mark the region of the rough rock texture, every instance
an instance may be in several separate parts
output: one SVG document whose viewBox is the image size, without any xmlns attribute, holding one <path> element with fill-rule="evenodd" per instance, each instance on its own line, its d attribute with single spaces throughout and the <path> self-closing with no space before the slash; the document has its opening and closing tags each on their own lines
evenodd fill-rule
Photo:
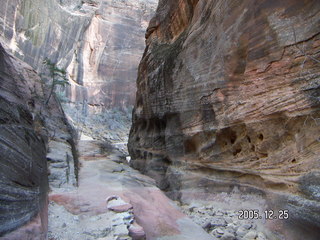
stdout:
<svg viewBox="0 0 320 240">
<path fill-rule="evenodd" d="M 47 193 L 48 187 L 47 172 L 46 149 L 46 135 L 43 131 L 39 115 L 40 102 L 37 96 L 41 96 L 42 91 L 40 80 L 32 68 L 14 58 L 7 53 L 0 43 L 0 156 L 0 236 L 10 232 L 15 229 L 30 222 L 29 226 L 26 227 L 13 236 L 6 236 L 2 239 L 44 239 L 46 234 L 47 222 Z M 31 238 L 35 236 L 40 238 Z"/>
<path fill-rule="evenodd" d="M 206 196 L 222 191 L 229 192 L 236 186 L 242 193 L 258 195 L 267 201 L 267 207 L 274 209 L 289 209 L 290 219 L 286 221 L 268 221 L 269 227 L 280 232 L 289 239 L 299 239 L 303 236 L 308 239 L 317 239 L 320 228 L 319 180 L 320 168 L 320 110 L 320 55 L 320 2 L 315 0 L 298 1 L 250 0 L 241 1 L 223 0 L 214 1 L 194 0 L 167 1 L 161 0 L 156 15 L 151 21 L 146 34 L 147 46 L 139 68 L 137 84 L 138 88 L 129 143 L 129 151 L 132 157 L 131 165 L 155 178 L 161 188 L 167 190 L 172 197 L 184 200 L 188 198 Z"/>
<path fill-rule="evenodd" d="M 43 83 L 36 71 L 26 64 L 7 53 L 9 47 L 0 41 L 1 45 L 0 86 L 0 117 L 0 162 L 1 166 L 0 175 L 1 180 L 0 209 L 0 217 L 1 221 L 0 236 L 17 228 L 17 231 L 6 235 L 3 239 L 44 239 L 46 235 L 47 221 L 47 202 L 48 176 L 52 187 L 64 187 L 73 188 L 77 183 L 77 159 L 73 131 L 68 123 L 60 105 L 55 97 L 50 98 L 49 105 L 45 105 L 49 90 L 43 87 Z M 47 165 L 51 167 L 49 173 Z"/>
<path fill-rule="evenodd" d="M 77 77 L 76 82 L 82 84 L 87 90 L 89 107 L 96 108 L 103 108 L 118 107 L 125 108 L 134 104 L 134 92 L 136 91 L 135 82 L 137 74 L 137 69 L 144 47 L 144 33 L 155 9 L 157 0 L 145 0 L 133 1 L 127 0 L 125 1 L 100 1 L 91 20 L 90 24 L 86 30 L 82 39 L 80 40 L 82 45 L 78 52 L 74 53 L 73 60 L 77 63 L 69 66 L 69 70 Z M 83 75 L 79 74 L 79 69 Z"/>
<path fill-rule="evenodd" d="M 41 1 L 15 0 L 5 2 L 0 9 L 0 33 L 15 54 L 40 72 L 44 69 L 42 62 L 47 56 L 54 62 L 58 62 L 59 67 L 68 69 L 71 85 L 67 90 L 67 98 L 73 102 L 87 103 L 92 111 L 100 111 L 104 108 L 115 107 L 123 108 L 134 103 L 135 82 L 137 73 L 137 66 L 143 52 L 144 44 L 144 32 L 157 4 L 157 0 L 145 0 L 133 1 L 129 0 L 119 1 L 93 0 L 95 1 L 65 0 L 61 1 L 55 0 Z"/>
</svg>

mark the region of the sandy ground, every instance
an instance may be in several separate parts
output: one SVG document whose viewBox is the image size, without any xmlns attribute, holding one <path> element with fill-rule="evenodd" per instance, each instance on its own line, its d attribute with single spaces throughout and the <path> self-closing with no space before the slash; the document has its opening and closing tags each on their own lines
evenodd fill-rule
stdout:
<svg viewBox="0 0 320 240">
<path fill-rule="evenodd" d="M 154 180 L 141 174 L 124 163 L 124 158 L 118 152 L 112 152 L 108 154 L 101 154 L 100 150 L 101 146 L 100 142 L 89 140 L 80 140 L 79 147 L 81 168 L 79 174 L 79 187 L 71 192 L 66 192 L 62 189 L 53 189 L 49 197 L 50 201 L 49 208 L 49 229 L 48 238 L 51 240 L 66 240 L 79 239 L 83 240 L 100 239 L 131 239 L 128 232 L 129 225 L 128 220 L 141 226 L 146 234 L 146 239 L 170 239 L 174 240 L 185 239 L 203 239 L 201 240 L 217 239 L 210 235 L 183 213 L 176 203 L 167 198 L 164 193 L 155 186 Z M 127 203 L 133 206 L 132 210 L 117 213 L 108 209 L 106 199 L 111 196 L 119 196 Z"/>
</svg>

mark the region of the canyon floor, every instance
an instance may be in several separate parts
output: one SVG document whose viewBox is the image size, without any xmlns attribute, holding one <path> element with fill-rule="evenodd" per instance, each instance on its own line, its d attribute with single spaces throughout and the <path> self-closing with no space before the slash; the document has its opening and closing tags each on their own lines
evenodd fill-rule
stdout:
<svg viewBox="0 0 320 240">
<path fill-rule="evenodd" d="M 49 239 L 53 240 L 66 239 L 131 239 L 127 227 L 141 229 L 136 223 L 142 226 L 148 239 L 211 239 L 209 235 L 199 226 L 192 222 L 190 218 L 183 214 L 177 205 L 166 197 L 156 186 L 152 179 L 141 174 L 124 163 L 125 159 L 121 153 L 112 151 L 108 154 L 100 155 L 100 146 L 98 142 L 93 140 L 81 140 L 79 144 L 81 167 L 79 175 L 79 186 L 72 191 L 64 192 L 60 189 L 53 190 L 50 195 L 49 214 Z M 118 207 L 125 209 L 112 210 L 108 209 L 106 199 L 112 196 L 116 196 L 124 200 Z"/>
<path fill-rule="evenodd" d="M 171 200 L 159 189 L 155 185 L 155 181 L 128 166 L 125 155 L 117 149 L 120 142 L 113 142 L 108 148 L 100 141 L 94 140 L 87 136 L 83 136 L 79 143 L 80 166 L 78 186 L 73 189 L 52 188 L 49 198 L 49 223 L 48 240 L 95 239 L 146 239 L 168 239 L 177 240 L 188 239 L 192 240 L 221 239 L 226 240 L 239 239 L 254 239 L 263 240 L 267 239 L 263 233 L 257 229 L 257 225 L 251 221 L 238 220 L 238 215 L 236 211 L 230 211 L 218 204 L 204 204 L 195 200 L 190 204 L 185 205 Z"/>
</svg>

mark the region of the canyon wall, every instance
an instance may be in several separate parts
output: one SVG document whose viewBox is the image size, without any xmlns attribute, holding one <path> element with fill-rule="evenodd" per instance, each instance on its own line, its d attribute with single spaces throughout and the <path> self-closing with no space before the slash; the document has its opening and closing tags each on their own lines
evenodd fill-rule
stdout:
<svg viewBox="0 0 320 240">
<path fill-rule="evenodd" d="M 51 190 L 58 191 L 72 190 L 77 184 L 78 163 L 76 149 L 77 136 L 67 120 L 73 121 L 62 108 L 61 102 L 78 115 L 101 112 L 109 108 L 130 108 L 134 102 L 135 84 L 138 63 L 143 52 L 145 30 L 157 4 L 156 0 L 127 1 L 57 0 L 40 1 L 20 0 L 4 0 L 0 8 L 0 42 L 5 49 L 1 48 L 1 75 L 0 89 L 1 133 L 0 141 L 1 159 L 1 196 L 0 237 L 6 234 L 3 239 L 45 239 L 47 224 L 47 201 L 48 177 Z M 59 89 L 57 97 L 53 94 L 48 102 L 52 79 L 48 75 L 48 67 L 43 62 L 48 57 L 58 68 L 66 69 L 70 85 Z M 77 110 L 79 106 L 83 109 L 90 109 L 83 112 Z M 89 130 L 93 132 L 91 125 Z"/>
<path fill-rule="evenodd" d="M 147 44 L 139 69 L 136 99 L 128 147 L 132 158 L 131 165 L 156 179 L 159 186 L 172 197 L 183 202 L 191 198 L 203 198 L 223 192 L 230 194 L 236 190 L 244 194 L 252 194 L 266 200 L 266 208 L 277 209 L 289 209 L 290 219 L 284 222 L 274 221 L 269 224 L 270 229 L 280 232 L 289 239 L 317 239 L 320 228 L 320 184 L 320 81 L 320 2 L 315 0 L 287 0 L 283 1 L 269 0 L 247 0 L 243 1 L 223 0 L 186 0 L 172 1 L 160 0 L 155 17 L 151 20 L 146 34 Z"/>
<path fill-rule="evenodd" d="M 66 92 L 67 99 L 74 103 L 86 103 L 94 111 L 101 111 L 105 108 L 125 108 L 134 104 L 135 83 L 138 63 L 144 50 L 144 33 L 150 19 L 156 7 L 157 0 L 121 1 L 87 0 L 83 1 L 77 0 L 56 0 L 40 1 L 16 0 L 12 1 L 6 0 L 0 10 L 0 22 L 1 36 L 11 48 L 15 55 L 33 67 L 40 73 L 45 72 L 45 67 L 42 63 L 46 57 L 57 63 L 59 67 L 67 69 L 71 85 Z"/>
<path fill-rule="evenodd" d="M 22 62 L 9 55 L 0 43 L 0 153 L 0 173 L 1 177 L 0 184 L 0 236 L 32 221 L 31 226 L 19 231 L 17 235 L 9 237 L 8 239 L 28 239 L 34 235 L 44 238 L 46 233 L 47 223 L 47 192 L 48 188 L 46 152 L 46 145 L 48 138 L 47 134 L 43 129 L 44 125 L 40 113 L 42 104 L 40 100 L 43 93 L 41 86 L 41 81 L 33 69 Z"/>
<path fill-rule="evenodd" d="M 0 174 L 1 178 L 0 183 L 0 235 L 1 239 L 45 239 L 47 233 L 48 215 L 47 211 L 48 177 L 50 182 L 50 189 L 64 187 L 73 189 L 77 184 L 77 175 L 78 165 L 74 139 L 74 131 L 68 123 L 61 106 L 55 96 L 51 97 L 47 104 L 49 89 L 45 88 L 42 80 L 34 69 L 22 61 L 11 55 L 9 47 L 0 40 L 0 153 Z"/>
</svg>

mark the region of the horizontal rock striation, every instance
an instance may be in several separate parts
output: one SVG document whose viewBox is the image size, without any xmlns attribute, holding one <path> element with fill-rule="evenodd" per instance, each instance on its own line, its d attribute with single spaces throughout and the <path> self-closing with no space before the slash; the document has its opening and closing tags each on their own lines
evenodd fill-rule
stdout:
<svg viewBox="0 0 320 240">
<path fill-rule="evenodd" d="M 8 53 L 8 48 L 5 44 L 0 42 L 0 166 L 0 227 L 0 236 L 6 234 L 3 239 L 45 239 L 47 228 L 47 204 L 48 176 L 52 187 L 61 187 L 74 188 L 77 184 L 77 175 L 78 165 L 73 132 L 67 121 L 60 105 L 55 97 L 51 98 L 47 105 L 45 104 L 50 89 L 45 88 L 41 79 L 33 68 L 14 57 Z"/>
<path fill-rule="evenodd" d="M 48 187 L 47 172 L 46 149 L 46 135 L 42 128 L 42 124 L 39 117 L 36 113 L 39 109 L 39 102 L 35 101 L 34 96 L 35 92 L 40 95 L 42 91 L 40 81 L 35 72 L 29 67 L 7 54 L 1 44 L 0 47 L 0 154 L 0 237 L 25 224 L 36 218 L 40 219 L 37 223 L 25 231 L 21 231 L 20 235 L 7 239 L 27 239 L 24 237 L 30 237 L 35 240 L 39 238 L 32 238 L 33 234 L 45 240 L 47 224 L 47 193 Z"/>
<path fill-rule="evenodd" d="M 137 84 L 138 88 L 129 143 L 129 151 L 132 157 L 131 165 L 155 178 L 162 189 L 167 190 L 171 197 L 183 200 L 196 193 L 215 194 L 219 192 L 229 192 L 236 187 L 243 193 L 259 195 L 267 201 L 269 207 L 290 209 L 290 220 L 283 223 L 282 233 L 290 239 L 299 239 L 301 231 L 309 239 L 316 239 L 320 230 L 319 178 L 320 170 L 319 160 L 320 146 L 320 70 L 320 28 L 319 1 L 312 0 L 302 1 L 265 1 L 247 0 L 240 3 L 235 1 L 190 1 L 182 0 L 173 2 L 162 0 L 159 4 L 155 17 L 151 20 L 146 34 L 147 44 L 139 69 Z M 275 228 L 276 222 L 270 224 L 270 228 Z"/>
</svg>

